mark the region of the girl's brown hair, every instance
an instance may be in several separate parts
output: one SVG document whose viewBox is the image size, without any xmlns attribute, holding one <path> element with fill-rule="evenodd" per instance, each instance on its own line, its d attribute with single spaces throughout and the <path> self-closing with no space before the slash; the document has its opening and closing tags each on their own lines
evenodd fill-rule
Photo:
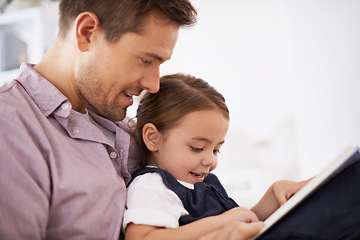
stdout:
<svg viewBox="0 0 360 240">
<path fill-rule="evenodd" d="M 140 101 L 137 111 L 137 121 L 135 133 L 142 153 L 144 158 L 143 163 L 144 164 L 150 153 L 143 141 L 142 134 L 143 127 L 147 123 L 151 123 L 155 125 L 159 132 L 163 132 L 177 125 L 184 116 L 195 111 L 204 110 L 218 110 L 223 113 L 224 116 L 229 119 L 229 112 L 222 94 L 202 79 L 193 77 L 193 76 L 181 74 L 174 74 L 161 77 L 160 80 L 160 90 L 154 94 L 147 92 Z"/>
</svg>

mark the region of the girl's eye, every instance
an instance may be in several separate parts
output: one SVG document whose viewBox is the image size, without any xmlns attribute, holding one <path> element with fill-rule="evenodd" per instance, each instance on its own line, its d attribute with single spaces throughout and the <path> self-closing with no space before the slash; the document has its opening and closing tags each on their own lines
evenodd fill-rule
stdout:
<svg viewBox="0 0 360 240">
<path fill-rule="evenodd" d="M 216 155 L 220 153 L 220 150 L 215 150 L 212 152 Z"/>
<path fill-rule="evenodd" d="M 198 148 L 191 146 L 192 151 L 196 152 L 200 152 L 203 151 L 203 148 Z"/>
</svg>

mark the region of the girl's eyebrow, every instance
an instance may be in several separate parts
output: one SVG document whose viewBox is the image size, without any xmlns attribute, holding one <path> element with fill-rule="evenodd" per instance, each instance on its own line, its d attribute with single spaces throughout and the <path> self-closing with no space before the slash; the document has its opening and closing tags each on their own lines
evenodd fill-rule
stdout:
<svg viewBox="0 0 360 240">
<path fill-rule="evenodd" d="M 207 143 L 211 143 L 212 141 L 206 138 L 202 137 L 194 137 L 190 139 L 200 141 L 202 141 Z M 220 142 L 216 145 L 221 145 L 225 143 L 224 139 L 223 141 Z"/>
</svg>

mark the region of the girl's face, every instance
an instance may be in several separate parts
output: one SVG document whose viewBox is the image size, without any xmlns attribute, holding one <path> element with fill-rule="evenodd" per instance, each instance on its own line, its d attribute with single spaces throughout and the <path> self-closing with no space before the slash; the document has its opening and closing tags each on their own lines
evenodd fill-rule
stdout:
<svg viewBox="0 0 360 240">
<path fill-rule="evenodd" d="M 150 163 L 158 167 L 167 171 L 171 174 L 178 180 L 193 184 L 197 182 L 202 182 L 207 175 L 217 166 L 218 154 L 221 147 L 228 129 L 229 121 L 219 110 L 201 110 L 189 114 L 184 117 L 177 126 L 168 130 L 163 133 L 159 133 L 159 140 L 156 146 L 156 152 L 154 152 L 154 159 Z"/>
</svg>

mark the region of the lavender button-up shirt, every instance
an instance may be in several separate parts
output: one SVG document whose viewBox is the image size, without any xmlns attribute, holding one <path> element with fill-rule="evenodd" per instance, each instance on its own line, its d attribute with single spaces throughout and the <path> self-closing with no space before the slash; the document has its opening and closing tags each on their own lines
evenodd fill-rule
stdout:
<svg viewBox="0 0 360 240">
<path fill-rule="evenodd" d="M 33 69 L 33 65 L 22 64 L 18 78 L 6 84 L 0 88 L 0 239 L 115 239 L 119 238 L 126 198 L 126 184 L 130 178 L 130 173 L 140 165 L 140 157 L 134 142 L 130 136 L 126 121 L 115 123 L 101 117 L 94 112 L 89 111 L 91 117 L 99 124 L 116 134 L 115 141 L 115 147 L 99 128 L 76 112 L 71 109 L 71 104 L 61 92 Z"/>
</svg>

